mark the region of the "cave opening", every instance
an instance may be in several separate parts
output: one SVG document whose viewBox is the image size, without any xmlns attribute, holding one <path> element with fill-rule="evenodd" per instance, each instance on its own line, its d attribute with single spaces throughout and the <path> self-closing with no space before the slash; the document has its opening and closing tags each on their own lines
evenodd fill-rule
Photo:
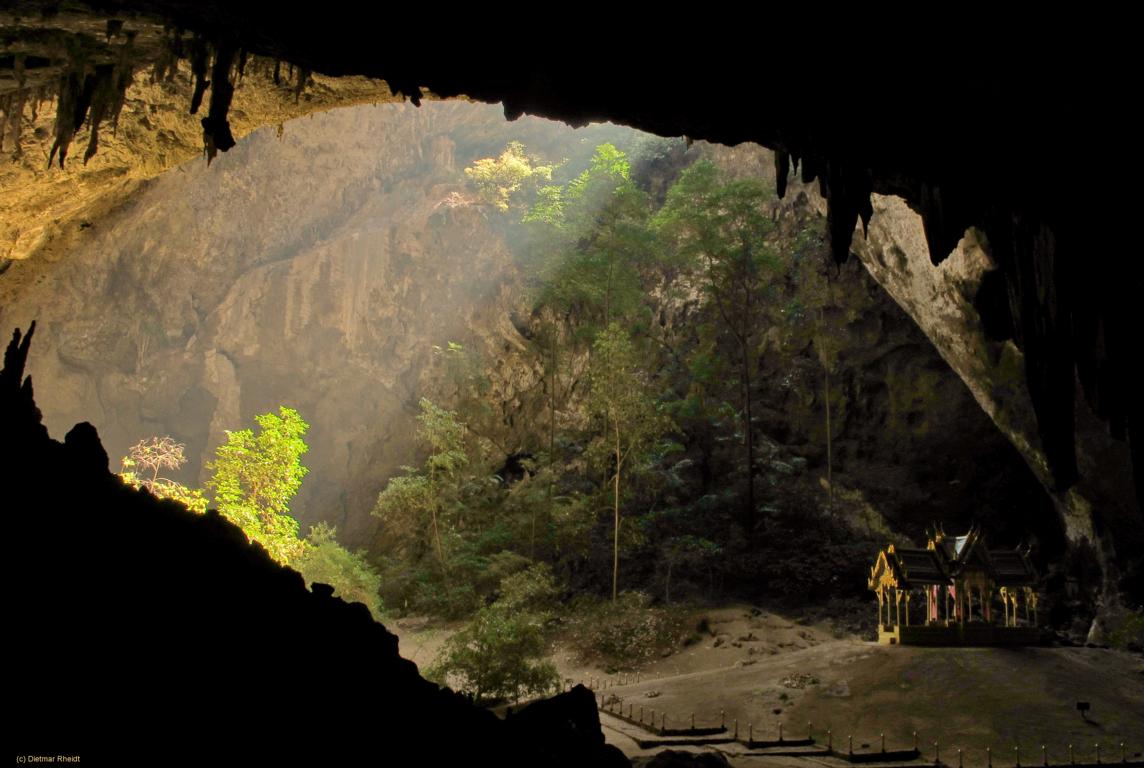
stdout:
<svg viewBox="0 0 1144 768">
<path fill-rule="evenodd" d="M 1047 618 L 1068 636 L 1087 639 L 1107 587 L 1109 553 L 1075 538 L 1087 507 L 1120 545 L 1127 594 L 1131 594 L 1133 526 L 1126 447 L 1102 443 L 1078 453 L 1088 484 L 1068 495 L 1058 488 L 1060 461 L 1037 451 L 1038 407 L 1021 388 L 1025 365 L 988 233 L 952 224 L 935 232 L 933 199 L 923 220 L 892 196 L 857 199 L 863 185 L 784 151 L 655 137 L 610 124 L 573 129 L 528 117 L 504 123 L 506 107 L 450 101 L 357 106 L 290 122 L 289 107 L 244 103 L 241 79 L 261 76 L 299 104 L 371 101 L 376 90 L 340 91 L 304 66 L 246 60 L 243 52 L 186 39 L 187 51 L 170 50 L 158 83 L 176 81 L 209 111 L 189 132 L 169 115 L 152 74 L 147 98 L 110 88 L 119 70 L 89 61 L 60 96 L 57 111 L 87 101 L 88 117 L 47 131 L 35 125 L 39 99 L 10 99 L 3 108 L 32 121 L 14 141 L 45 147 L 58 181 L 68 173 L 91 182 L 66 150 L 76 135 L 88 140 L 93 173 L 123 148 L 98 127 L 124 110 L 148 139 L 145 156 L 206 141 L 206 157 L 144 182 L 129 177 L 115 193 L 24 220 L 49 194 L 8 208 L 0 322 L 38 330 L 28 363 L 45 425 L 57 437 L 81 420 L 94 423 L 112 470 L 147 437 L 171 436 L 189 459 L 176 480 L 188 488 L 209 487 L 228 436 L 286 404 L 308 422 L 307 474 L 288 506 L 300 540 L 325 553 L 306 582 L 331 583 L 346 598 L 363 584 L 405 647 L 429 644 L 437 619 L 466 619 L 475 638 L 515 599 L 566 628 L 565 643 L 612 644 L 600 669 L 624 676 L 649 663 L 658 643 L 747 650 L 788 611 L 803 610 L 845 635 L 860 636 L 870 623 L 852 605 L 869 601 L 864 582 L 870 549 L 891 540 L 921 542 L 934 521 L 955 529 L 982 524 L 997 544 L 1031 543 L 1051 598 Z M 751 604 L 741 637 L 673 624 L 672 606 L 699 603 L 718 613 L 718 600 Z M 626 407 L 642 439 L 615 451 L 598 438 Z M 583 594 L 599 598 L 572 619 L 528 603 L 539 590 L 564 607 Z M 654 628 L 652 644 L 635 650 L 593 628 L 637 633 L 632 616 Z M 745 257 L 728 235 L 752 228 L 768 249 Z M 270 125 L 235 143 L 226 121 L 234 97 L 233 120 Z M 814 628 L 772 640 L 807 650 L 824 641 Z M 95 434 L 76 429 L 63 448 L 90 457 Z M 90 610 L 92 621 L 148 625 L 151 619 Z M 52 59 L 14 54 L 12 69 L 44 70 Z M 557 672 L 567 684 L 586 668 L 579 659 Z M 774 710 L 819 711 L 786 697 Z M 155 603 L 173 599 L 156 585 L 142 590 Z M 117 566 L 121 585 L 136 583 L 132 567 Z M 931 266 L 934 242 L 953 255 Z M 852 258 L 835 265 L 843 234 Z M 46 607 L 19 604 L 47 624 Z M 196 573 L 190 552 L 176 561 Z M 802 568 L 812 551 L 821 569 Z"/>
</svg>

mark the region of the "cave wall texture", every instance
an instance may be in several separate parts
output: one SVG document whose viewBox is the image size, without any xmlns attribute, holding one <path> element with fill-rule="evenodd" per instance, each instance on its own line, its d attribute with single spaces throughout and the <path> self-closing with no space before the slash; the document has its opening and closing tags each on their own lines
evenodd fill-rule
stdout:
<svg viewBox="0 0 1144 768">
<path fill-rule="evenodd" d="M 895 37 L 895 61 L 925 60 L 926 66 L 874 71 L 870 51 L 883 41 L 856 34 L 820 32 L 815 43 L 830 56 L 809 57 L 766 78 L 749 37 L 722 27 L 714 40 L 703 25 L 690 30 L 688 55 L 664 58 L 658 41 L 633 33 L 606 55 L 543 56 L 520 50 L 521 66 L 509 67 L 489 51 L 489 38 L 517 41 L 515 24 L 495 31 L 457 16 L 427 40 L 381 34 L 407 18 L 399 11 L 371 11 L 336 3 L 318 13 L 284 14 L 268 2 L 183 4 L 172 0 L 105 3 L 101 9 L 174 30 L 168 49 L 189 59 L 196 79 L 191 105 L 210 104 L 201 126 L 207 154 L 230 146 L 229 112 L 236 79 L 248 54 L 292 62 L 301 72 L 382 77 L 393 91 L 418 101 L 427 93 L 502 102 L 509 118 L 528 112 L 580 124 L 600 117 L 665 135 L 684 135 L 732 144 L 751 139 L 776 150 L 780 194 L 789 169 L 818 184 L 826 202 L 836 260 L 846 261 L 855 224 L 871 218 L 871 193 L 897 195 L 922 216 L 927 248 L 935 265 L 945 259 L 971 225 L 978 228 L 1003 279 L 989 326 L 1014 339 L 1025 355 L 1027 383 L 1041 445 L 1058 492 L 1076 483 L 1075 408 L 1078 378 L 1086 402 L 1117 438 L 1129 440 L 1137 489 L 1141 489 L 1141 449 L 1129 438 L 1140 416 L 1136 397 L 1140 382 L 1130 363 L 1133 346 L 1131 298 L 1141 285 L 1138 261 L 1122 258 L 1122 241 L 1100 224 L 1126 211 L 1122 203 L 1074 194 L 1090 180 L 1084 163 L 1046 163 L 1068 149 L 1118 145 L 1126 136 L 1121 68 L 1126 49 L 1111 43 L 1118 31 L 1106 30 L 1099 53 L 1061 48 L 1055 43 L 1083 39 L 1094 31 L 1087 19 L 1069 19 L 1068 38 L 1048 20 L 974 29 L 979 56 L 951 59 L 931 54 L 948 40 L 931 35 Z M 909 98 L 901 114 L 880 112 L 851 80 L 837 76 L 845 63 Z M 544 41 L 555 51 L 585 34 L 584 22 L 571 19 Z M 60 15 L 59 3 L 6 3 L 1 10 L 30 17 Z M 779 65 L 798 44 L 773 35 L 767 39 L 771 61 Z M 618 14 L 608 28 L 638 31 L 640 18 Z M 72 113 L 82 123 L 86 79 Z M 12 56 L 13 81 L 29 68 Z M 67 103 L 71 79 L 61 79 L 60 97 Z M 977 120 L 956 111 L 968 101 Z M 65 120 L 55 133 L 70 131 Z"/>
<path fill-rule="evenodd" d="M 507 124 L 498 107 L 457 102 L 427 102 L 419 108 L 394 104 L 341 110 L 259 132 L 208 168 L 198 161 L 151 182 L 86 231 L 64 260 L 24 259 L 8 272 L 22 290 L 9 289 L 0 316 L 2 325 L 41 329 L 29 370 L 40 383 L 37 399 L 51 433 L 62 437 L 79 420 L 96 425 L 114 466 L 138 439 L 166 434 L 187 445 L 188 464 L 179 479 L 200 486 L 210 475 L 204 468 L 225 434 L 286 403 L 311 423 L 305 462 L 311 471 L 291 509 L 306 527 L 322 520 L 338 527 L 340 539 L 353 548 L 372 544 L 378 531 L 370 509 L 387 479 L 423 459 L 412 436 L 419 397 L 453 403 L 452 371 L 435 349 L 459 341 L 491 386 L 483 398 L 489 411 L 471 425 L 500 452 L 495 461 L 543 447 L 547 421 L 541 352 L 530 328 L 529 286 L 504 239 L 502 215 L 473 201 L 461 168 L 517 139 L 548 157 L 561 157 L 572 147 L 634 137 L 626 128 L 602 127 L 576 132 L 560 123 L 526 118 Z M 1046 560 L 1059 554 L 1045 495 L 1020 459 L 910 319 L 853 263 L 835 280 L 833 318 L 842 350 L 833 417 L 835 484 L 863 495 L 884 528 L 918 541 L 935 519 L 957 528 L 981 521 L 1006 542 L 1038 538 Z M 826 474 L 820 368 L 812 349 L 787 349 L 776 339 L 767 344 L 758 391 L 762 435 L 815 477 Z M 774 180 L 773 153 L 752 144 L 733 149 L 698 142 L 678 162 L 708 156 L 729 172 Z M 653 306 L 686 338 L 697 321 L 695 301 Z M 581 403 L 571 403 L 559 413 L 572 426 L 588 418 Z M 250 190 L 273 190 L 252 200 Z"/>
<path fill-rule="evenodd" d="M 510 67 L 489 50 L 490 26 L 456 19 L 456 32 L 421 35 L 403 14 L 332 1 L 319 12 L 283 13 L 277 4 L 136 0 L 98 5 L 135 25 L 150 24 L 160 38 L 185 30 L 191 101 L 203 100 L 202 138 L 208 155 L 226 149 L 234 134 L 231 82 L 247 54 L 290 63 L 301 72 L 382 77 L 393 91 L 417 100 L 428 94 L 504 102 L 505 115 L 540 114 L 578 124 L 603 117 L 654 132 L 730 143 L 753 140 L 774 149 L 780 192 L 788 171 L 817 186 L 825 201 L 835 258 L 845 263 L 854 249 L 876 278 L 910 311 L 956 371 L 977 368 L 967 379 L 976 399 L 1022 449 L 1034 471 L 1051 483 L 1072 535 L 1097 538 L 1107 566 L 1111 524 L 1138 533 L 1144 474 L 1140 375 L 1132 362 L 1139 350 L 1140 260 L 1132 256 L 1134 198 L 1123 193 L 1136 180 L 1129 103 L 1132 46 L 1121 29 L 1098 29 L 1085 18 L 1071 18 L 1067 35 L 1032 19 L 1013 29 L 978 25 L 951 50 L 954 34 L 878 41 L 857 31 L 832 34 L 772 16 L 767 28 L 736 31 L 720 19 L 716 38 L 692 24 L 689 39 L 667 43 L 653 35 L 626 35 L 624 49 L 576 56 L 531 56 L 527 45 L 509 46 L 528 63 Z M 210 517 L 193 524 L 169 508 L 161 518 L 139 498 L 112 486 L 94 430 L 80 425 L 63 444 L 47 442 L 21 378 L 24 358 L 18 349 L 2 378 L 6 507 L 40 514 L 16 514 L 15 539 L 33 544 L 15 561 L 16 574 L 32 574 L 34 588 L 17 578 L 15 616 L 38 631 L 19 637 L 17 687 L 34 691 L 17 724 L 47 737 L 45 712 L 52 711 L 55 725 L 81 723 L 102 707 L 98 692 L 127 682 L 135 722 L 160 736 L 188 741 L 176 718 L 248 677 L 218 645 L 226 637 L 241 645 L 299 629 L 294 623 L 341 615 L 358 630 L 306 630 L 329 648 L 388 641 L 353 608 L 306 590 Z M 212 540 L 220 558 L 234 558 L 224 582 L 203 586 L 164 568 L 168 550 L 157 546 L 145 563 L 156 589 L 184 589 L 183 614 L 138 587 L 128 564 L 114 564 L 116 552 L 90 553 L 91 510 L 119 510 L 118 525 L 165 541 L 188 535 Z M 20 94 L 33 68 L 59 84 L 53 158 L 96 106 L 112 124 L 121 72 L 105 60 L 69 72 L 66 62 L 28 52 L 0 56 L 5 113 L 39 95 Z M 552 50 L 592 50 L 585 28 L 575 26 L 544 41 Z M 921 219 L 902 231 L 878 230 L 879 214 L 904 204 Z M 61 3 L 2 3 L 0 11 L 22 17 L 57 17 Z M 409 679 L 410 695 L 433 697 L 394 656 L 377 680 Z M 1006 400 L 989 382 L 1010 382 L 1023 362 L 1026 395 Z M 50 692 L 80 680 L 90 694 L 62 705 Z M 196 690 L 180 710 L 159 712 L 143 702 L 171 705 L 175 688 Z M 61 219 L 81 223 L 87 209 L 64 207 L 49 215 L 45 231 Z M 1104 483 L 1132 472 L 1136 503 Z M 194 664 L 148 680 L 150 667 L 173 670 L 189 645 Z M 1099 505 L 1111 494 L 1124 502 L 1114 524 Z M 75 533 L 50 553 L 39 544 L 62 529 Z M 192 623 L 218 610 L 215 599 L 230 601 L 219 615 L 236 623 Z M 9 47 L 24 25 L 4 19 L 4 42 Z M 269 706 L 288 697 L 277 683 L 259 700 Z M 80 177 L 113 189 L 120 184 L 112 173 Z M 923 255 L 945 272 L 926 285 Z M 298 661 L 284 651 L 268 659 L 276 670 Z M 12 243 L 39 242 L 38 234 L 6 233 Z M 42 193 L 48 206 L 59 205 L 59 188 Z M 110 729 L 115 719 L 107 712 L 90 723 Z M 69 472 L 85 481 L 61 485 L 58 472 Z M 858 224 L 871 235 L 866 245 L 853 237 Z M 232 714 L 236 720 L 250 702 L 238 697 Z M 609 28 L 628 29 L 633 19 L 619 18 Z M 453 714 L 459 724 L 481 716 Z M 687 56 L 671 52 L 690 43 Z"/>
</svg>

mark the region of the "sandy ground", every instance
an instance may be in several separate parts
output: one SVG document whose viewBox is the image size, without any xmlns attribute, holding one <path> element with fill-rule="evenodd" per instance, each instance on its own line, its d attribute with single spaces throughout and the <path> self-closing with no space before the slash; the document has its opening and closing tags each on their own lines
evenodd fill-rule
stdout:
<svg viewBox="0 0 1144 768">
<path fill-rule="evenodd" d="M 1116 651 L 1082 648 L 922 648 L 881 646 L 854 638 L 835 638 L 828 625 L 802 625 L 784 616 L 743 606 L 696 612 L 695 623 L 705 616 L 712 631 L 700 641 L 641 669 L 639 682 L 576 663 L 571 651 L 556 647 L 554 659 L 562 676 L 575 682 L 592 680 L 634 708 L 668 715 L 669 724 L 684 725 L 693 713 L 698 725 L 737 721 L 742 735 L 751 723 L 756 738 L 777 738 L 780 722 L 786 738 L 804 738 L 809 729 L 823 745 L 830 730 L 835 748 L 844 748 L 852 735 L 855 751 L 877 751 L 884 732 L 888 749 L 912 747 L 915 733 L 926 757 L 932 761 L 934 741 L 940 744 L 942 761 L 952 764 L 960 748 L 965 766 L 986 766 L 988 746 L 997 767 L 1014 765 L 1018 745 L 1023 765 L 1041 765 L 1044 744 L 1050 763 L 1065 763 L 1069 744 L 1073 744 L 1077 761 L 1093 761 L 1096 743 L 1100 743 L 1104 762 L 1120 762 L 1122 741 L 1129 757 L 1144 751 L 1144 657 Z M 454 629 L 405 619 L 396 626 L 404 656 L 424 665 Z M 617 730 L 605 727 L 605 736 L 632 757 L 645 753 Z M 1076 710 L 1078 700 L 1092 704 L 1087 721 Z M 755 760 L 732 760 L 737 765 L 757 764 Z M 767 759 L 767 764 L 791 763 Z"/>
</svg>

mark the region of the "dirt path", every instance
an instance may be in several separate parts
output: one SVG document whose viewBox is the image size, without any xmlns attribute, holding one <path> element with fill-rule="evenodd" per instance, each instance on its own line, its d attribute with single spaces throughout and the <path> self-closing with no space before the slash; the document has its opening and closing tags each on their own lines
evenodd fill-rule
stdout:
<svg viewBox="0 0 1144 768">
<path fill-rule="evenodd" d="M 625 707 L 668 714 L 669 724 L 684 725 L 694 713 L 697 725 L 717 725 L 722 715 L 730 728 L 736 719 L 744 736 L 749 723 L 757 739 L 777 737 L 780 722 L 786 738 L 804 738 L 810 730 L 819 744 L 826 744 L 828 729 L 836 749 L 844 749 L 851 734 L 855 751 L 878 751 L 884 732 L 888 749 L 912 747 L 916 730 L 923 754 L 932 763 L 933 743 L 939 742 L 943 761 L 952 762 L 960 748 L 966 768 L 985 768 L 988 747 L 998 768 L 1014 766 L 1018 746 L 1023 765 L 1041 765 L 1045 745 L 1050 763 L 1066 763 L 1068 744 L 1073 744 L 1077 762 L 1094 760 L 1096 743 L 1101 743 L 1104 762 L 1120 762 L 1122 741 L 1129 759 L 1144 751 L 1144 657 L 1121 652 L 1086 648 L 924 648 L 880 646 L 851 637 L 835 637 L 828 625 L 803 625 L 784 616 L 742 605 L 696 613 L 695 623 L 706 617 L 709 629 L 698 642 L 641 669 L 639 683 L 578 662 L 570 649 L 557 647 L 553 658 L 562 676 L 571 681 L 607 681 L 606 694 L 622 697 Z M 421 665 L 430 659 L 450 632 L 443 628 L 414 631 L 398 627 L 402 651 Z M 606 737 L 632 757 L 649 754 L 615 728 L 605 727 Z M 734 765 L 809 765 L 806 759 L 750 758 L 733 757 Z M 1092 705 L 1087 722 L 1076 710 L 1078 700 Z"/>
</svg>

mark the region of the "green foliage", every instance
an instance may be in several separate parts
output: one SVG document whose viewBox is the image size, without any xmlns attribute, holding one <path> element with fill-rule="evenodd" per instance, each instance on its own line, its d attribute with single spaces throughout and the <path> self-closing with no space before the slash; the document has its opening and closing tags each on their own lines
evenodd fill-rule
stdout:
<svg viewBox="0 0 1144 768">
<path fill-rule="evenodd" d="M 644 453 L 673 426 L 659 407 L 645 368 L 629 333 L 617 323 L 612 323 L 598 335 L 594 344 L 590 370 L 591 399 L 589 405 L 590 411 L 606 425 L 600 438 L 612 451 L 618 443 L 620 452 L 615 458 L 622 465 L 630 456 Z"/>
<path fill-rule="evenodd" d="M 427 548 L 432 548 L 442 571 L 449 569 L 449 554 L 446 548 L 446 541 L 463 512 L 466 496 L 462 473 L 470 464 L 470 457 L 466 447 L 466 429 L 454 412 L 441 408 L 426 398 L 421 398 L 418 437 L 432 449 L 422 471 L 409 467 L 404 468 L 406 475 L 393 477 L 379 495 L 372 514 L 382 519 L 386 534 L 398 541 L 412 559 L 418 559 Z"/>
<path fill-rule="evenodd" d="M 620 593 L 615 601 L 605 601 L 585 596 L 572 605 L 569 633 L 572 647 L 578 650 L 581 662 L 602 664 L 610 670 L 632 669 L 658 658 L 667 650 L 677 645 L 684 633 L 679 617 L 664 609 L 652 607 L 650 598 L 646 593 L 625 591 Z"/>
<path fill-rule="evenodd" d="M 305 550 L 292 565 L 303 575 L 308 584 L 323 583 L 334 587 L 334 594 L 349 602 L 363 602 L 377 621 L 383 617 L 383 607 L 379 593 L 380 587 L 380 576 L 366 561 L 364 552 L 352 553 L 336 542 L 336 529 L 321 522 L 310 529 Z"/>
<path fill-rule="evenodd" d="M 758 179 L 726 180 L 714 164 L 700 161 L 684 172 L 668 192 L 664 207 L 656 214 L 654 224 L 668 246 L 668 259 L 684 271 L 697 275 L 710 306 L 715 310 L 718 330 L 705 340 L 695 395 L 701 400 L 709 396 L 711 376 L 708 366 L 721 342 L 729 344 L 739 386 L 739 430 L 743 440 L 743 462 L 747 475 L 743 525 L 750 533 L 754 530 L 756 515 L 756 486 L 757 466 L 754 444 L 753 391 L 760 357 L 756 339 L 762 328 L 763 307 L 781 263 L 770 242 L 775 226 L 765 206 L 771 197 L 769 189 Z"/>
<path fill-rule="evenodd" d="M 1115 648 L 1139 651 L 1144 647 L 1144 609 L 1138 608 L 1134 610 L 1127 610 L 1115 618 L 1109 632 L 1109 642 Z"/>
<path fill-rule="evenodd" d="M 197 514 L 206 513 L 207 501 L 202 492 L 160 475 L 163 470 L 175 471 L 185 463 L 185 446 L 166 436 L 143 440 L 131 447 L 129 456 L 122 458 L 122 471 L 118 474 L 125 483 L 137 489 L 145 488 L 159 499 L 170 499 L 178 502 Z"/>
<path fill-rule="evenodd" d="M 289 514 L 289 503 L 299 488 L 307 470 L 299 461 L 308 448 L 303 438 L 309 426 L 294 409 L 280 406 L 278 414 L 269 413 L 255 416 L 260 431 L 256 434 L 251 430 L 227 431 L 227 441 L 217 449 L 215 460 L 206 466 L 214 474 L 206 485 L 213 490 L 218 511 L 241 528 L 248 538 L 261 544 L 274 559 L 287 565 L 303 553 L 305 545 L 298 535 L 298 521 Z"/>
<path fill-rule="evenodd" d="M 613 322 L 598 336 L 593 349 L 589 410 L 601 423 L 602 427 L 591 445 L 597 456 L 607 455 L 611 461 L 612 504 L 614 521 L 613 530 L 613 559 L 612 598 L 617 599 L 621 519 L 621 500 L 625 467 L 633 474 L 641 468 L 642 460 L 673 426 L 663 409 L 658 407 L 628 332 Z"/>
<path fill-rule="evenodd" d="M 508 211 L 512 196 L 521 190 L 525 184 L 551 179 L 554 166 L 536 165 L 526 156 L 524 146 L 519 142 L 511 142 L 498 158 L 485 158 L 475 161 L 472 165 L 465 169 L 465 173 L 476 187 L 480 200 L 502 211 Z"/>
<path fill-rule="evenodd" d="M 500 583 L 500 593 L 495 604 L 511 611 L 522 611 L 548 616 L 559 594 L 559 590 L 551 568 L 545 563 L 537 563 L 503 578 Z"/>
<path fill-rule="evenodd" d="M 667 538 L 659 547 L 660 560 L 665 572 L 665 587 L 664 602 L 670 602 L 673 572 L 678 579 L 678 571 L 706 564 L 722 552 L 722 547 L 709 539 L 689 534 Z"/>
<path fill-rule="evenodd" d="M 500 589 L 501 597 L 490 606 L 481 609 L 467 626 L 447 641 L 440 655 L 426 675 L 432 679 L 456 684 L 460 690 L 471 693 L 478 702 L 502 700 L 516 701 L 525 696 L 553 692 L 560 684 L 554 664 L 542 658 L 547 648 L 544 610 L 555 596 L 555 585 L 547 566 L 535 566 L 502 580 Z"/>
</svg>

